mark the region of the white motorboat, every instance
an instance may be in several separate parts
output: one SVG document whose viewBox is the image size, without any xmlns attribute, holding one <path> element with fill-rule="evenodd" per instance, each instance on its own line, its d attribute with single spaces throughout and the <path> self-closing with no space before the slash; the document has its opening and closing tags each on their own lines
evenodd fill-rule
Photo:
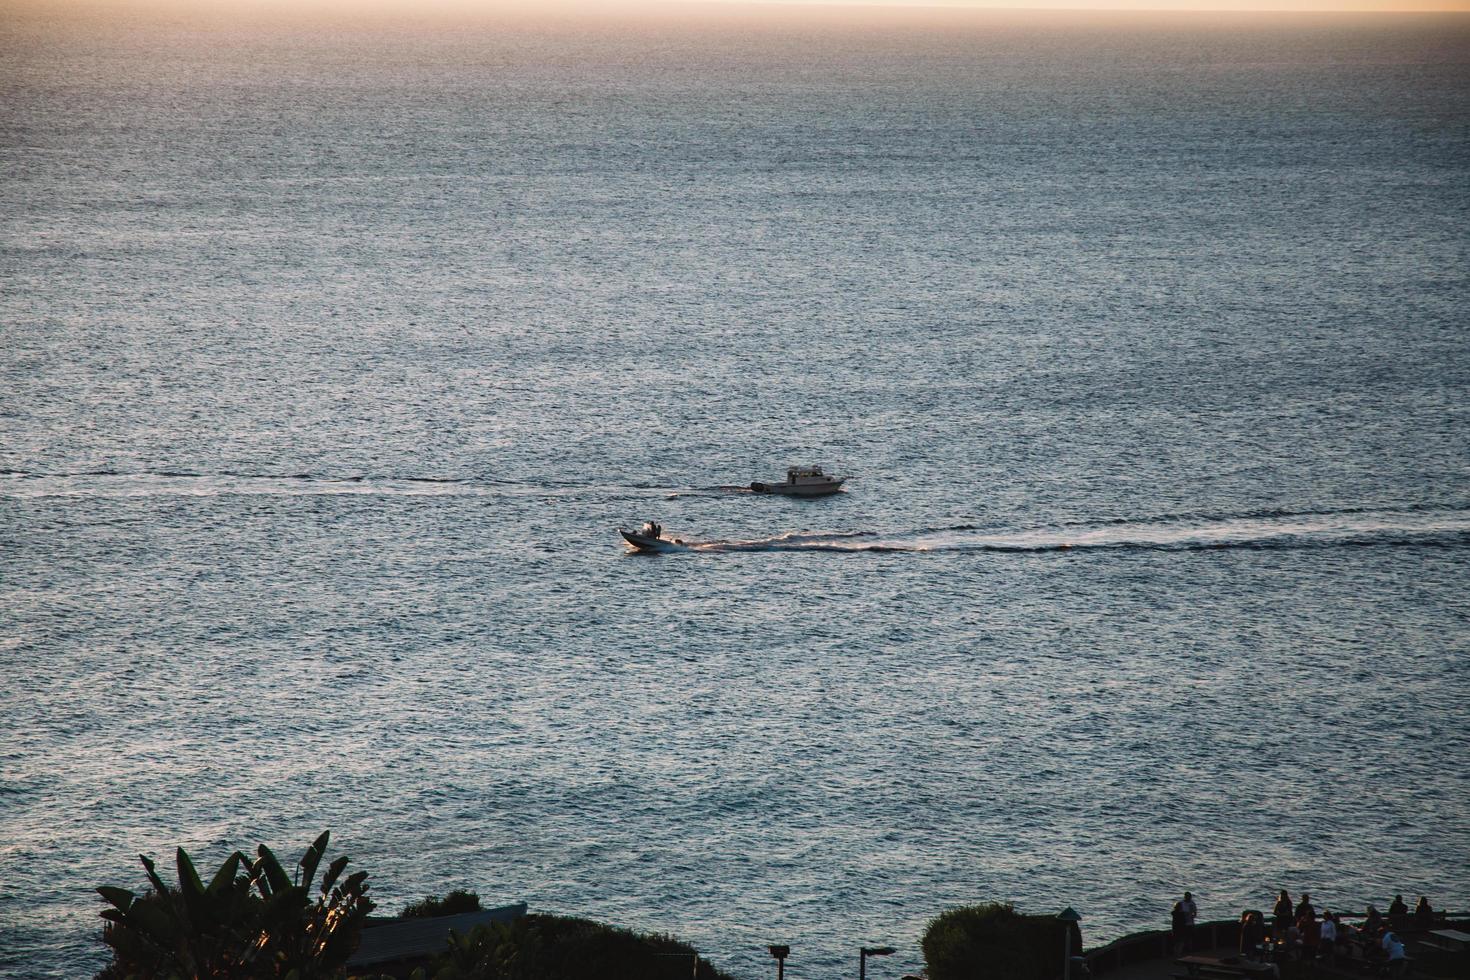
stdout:
<svg viewBox="0 0 1470 980">
<path fill-rule="evenodd" d="M 820 466 L 788 468 L 786 482 L 775 483 L 752 482 L 749 489 L 754 492 L 796 496 L 820 496 L 838 492 L 845 481 L 846 477 L 835 477 L 825 474 Z"/>
<path fill-rule="evenodd" d="M 620 528 L 619 532 L 626 542 L 637 550 L 651 552 L 668 551 L 683 547 L 683 543 L 680 539 L 663 537 L 661 525 L 651 521 L 644 523 L 638 531 L 631 531 Z"/>
</svg>

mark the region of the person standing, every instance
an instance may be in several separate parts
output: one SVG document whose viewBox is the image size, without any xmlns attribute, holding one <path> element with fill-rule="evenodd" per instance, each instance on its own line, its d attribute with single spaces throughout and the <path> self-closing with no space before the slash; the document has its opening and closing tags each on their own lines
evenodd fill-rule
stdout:
<svg viewBox="0 0 1470 980">
<path fill-rule="evenodd" d="M 1295 920 L 1294 905 L 1287 890 L 1281 889 L 1273 909 L 1273 916 L 1272 923 L 1274 936 L 1279 941 L 1283 941 L 1287 931 Z"/>
<path fill-rule="evenodd" d="M 1296 907 L 1295 912 L 1295 916 L 1297 920 L 1301 919 L 1303 915 L 1309 915 L 1315 920 L 1316 914 L 1315 909 L 1310 900 L 1310 894 L 1303 892 L 1301 900 Z"/>
<path fill-rule="evenodd" d="M 1383 945 L 1387 955 L 1387 964 L 1390 976 L 1396 978 L 1402 978 L 1408 966 L 1404 945 L 1392 931 L 1385 934 Z"/>
<path fill-rule="evenodd" d="M 1401 894 L 1396 894 L 1390 904 L 1387 913 L 1391 929 L 1404 929 L 1408 923 L 1408 909 Z"/>
<path fill-rule="evenodd" d="M 1287 890 L 1282 889 L 1273 909 L 1273 928 L 1274 938 L 1279 942 L 1284 942 L 1288 931 L 1294 920 L 1294 906 Z"/>
<path fill-rule="evenodd" d="M 1171 935 L 1176 955 L 1180 955 L 1188 950 L 1194 922 L 1197 915 L 1197 908 L 1190 892 L 1185 892 L 1182 899 L 1175 903 L 1171 911 Z"/>
<path fill-rule="evenodd" d="M 1309 963 L 1314 962 L 1319 952 L 1320 927 L 1313 908 L 1307 901 L 1308 896 L 1304 895 L 1303 902 L 1297 907 L 1304 910 L 1299 914 L 1296 924 L 1301 936 L 1303 958 Z"/>
<path fill-rule="evenodd" d="M 1319 929 L 1319 956 L 1329 963 L 1333 961 L 1337 952 L 1338 933 L 1335 917 L 1330 911 L 1324 910 Z"/>
<path fill-rule="evenodd" d="M 1260 912 L 1255 910 L 1245 910 L 1242 915 L 1240 926 L 1239 949 L 1240 954 L 1247 959 L 1260 960 L 1264 958 L 1265 931 L 1263 918 Z"/>
</svg>

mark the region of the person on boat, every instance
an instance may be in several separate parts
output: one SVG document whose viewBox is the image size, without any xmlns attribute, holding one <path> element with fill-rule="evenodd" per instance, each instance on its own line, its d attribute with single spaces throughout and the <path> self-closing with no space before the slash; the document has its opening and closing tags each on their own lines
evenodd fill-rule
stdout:
<svg viewBox="0 0 1470 980">
<path fill-rule="evenodd" d="M 1432 928 L 1434 921 L 1434 912 L 1426 897 L 1421 895 L 1413 913 L 1416 927 L 1426 930 Z"/>
<path fill-rule="evenodd" d="M 1295 910 L 1295 916 L 1299 921 L 1303 915 L 1310 915 L 1315 919 L 1316 915 L 1316 911 L 1310 900 L 1310 895 L 1304 892 Z"/>
</svg>

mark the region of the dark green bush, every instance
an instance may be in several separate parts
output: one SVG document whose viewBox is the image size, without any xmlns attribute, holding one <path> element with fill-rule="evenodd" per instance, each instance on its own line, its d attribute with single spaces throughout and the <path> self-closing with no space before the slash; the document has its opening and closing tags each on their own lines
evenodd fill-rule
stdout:
<svg viewBox="0 0 1470 980">
<path fill-rule="evenodd" d="M 456 889 L 441 897 L 432 895 L 405 907 L 401 914 L 402 918 L 431 917 L 477 911 L 481 909 L 479 897 L 476 892 Z"/>
<path fill-rule="evenodd" d="M 1072 930 L 1071 949 L 1074 955 L 1081 952 L 1081 935 L 1075 923 L 1065 925 L 1051 915 L 1025 915 L 1017 913 L 1010 904 L 994 903 L 948 910 L 930 922 L 921 943 L 930 980 L 1057 980 L 1063 968 L 1063 928 Z"/>
<path fill-rule="evenodd" d="M 428 975 L 436 980 L 689 980 L 694 974 L 694 948 L 669 936 L 641 934 L 583 919 L 545 915 L 527 915 L 510 922 L 480 926 L 465 935 L 452 935 L 449 951 L 435 962 Z M 698 980 L 731 980 L 727 975 L 700 959 Z"/>
</svg>

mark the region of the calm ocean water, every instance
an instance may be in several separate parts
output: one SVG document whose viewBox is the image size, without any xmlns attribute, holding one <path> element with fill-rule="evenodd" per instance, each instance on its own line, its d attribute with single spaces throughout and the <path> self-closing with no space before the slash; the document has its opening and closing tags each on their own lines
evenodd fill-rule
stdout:
<svg viewBox="0 0 1470 980">
<path fill-rule="evenodd" d="M 1423 892 L 1439 905 L 1470 906 L 1470 598 L 1470 20 L 1427 17 L 1232 19 L 996 15 L 919 24 L 755 21 L 731 13 L 724 24 L 231 25 L 187 19 L 71 21 L 13 14 L 0 27 L 0 899 L 0 976 L 85 977 L 103 962 L 95 884 L 141 885 L 136 856 L 186 845 L 204 862 L 263 840 L 293 856 L 328 827 L 389 909 L 448 888 L 682 936 L 741 977 L 767 976 L 766 942 L 790 942 L 792 977 L 851 976 L 860 943 L 898 946 L 875 976 L 917 967 L 923 924 L 948 905 L 1001 898 L 1037 912 L 1076 906 L 1089 944 L 1164 923 L 1175 893 L 1190 887 L 1211 919 L 1304 887 L 1333 909 Z M 852 475 L 850 493 L 803 503 L 724 490 L 811 460 Z M 652 518 L 702 546 L 677 556 L 627 556 L 613 529 Z"/>
</svg>

